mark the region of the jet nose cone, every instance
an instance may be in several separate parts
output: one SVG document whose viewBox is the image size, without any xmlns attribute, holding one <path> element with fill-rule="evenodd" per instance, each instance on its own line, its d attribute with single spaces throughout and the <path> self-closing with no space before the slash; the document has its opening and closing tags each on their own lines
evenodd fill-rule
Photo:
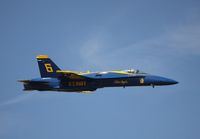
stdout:
<svg viewBox="0 0 200 139">
<path fill-rule="evenodd" d="M 174 84 L 178 84 L 178 82 L 174 80 L 165 78 L 166 79 L 165 83 L 166 81 L 166 84 L 173 85 Z"/>
<path fill-rule="evenodd" d="M 157 76 L 150 76 L 148 79 L 149 82 L 151 82 L 151 84 L 158 85 L 171 85 L 179 83 L 178 82 L 174 80 L 163 77 Z"/>
<path fill-rule="evenodd" d="M 160 84 L 161 85 L 171 85 L 179 83 L 178 82 L 174 80 L 163 77 L 159 77 L 158 80 L 158 81 Z"/>
<path fill-rule="evenodd" d="M 179 83 L 178 82 L 174 80 L 162 77 L 159 77 L 160 86 L 161 85 L 171 85 Z"/>
</svg>

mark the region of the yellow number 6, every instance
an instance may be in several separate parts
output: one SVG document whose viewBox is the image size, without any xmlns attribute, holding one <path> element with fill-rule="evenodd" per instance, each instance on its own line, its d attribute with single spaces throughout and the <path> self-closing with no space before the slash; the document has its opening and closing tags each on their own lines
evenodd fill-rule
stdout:
<svg viewBox="0 0 200 139">
<path fill-rule="evenodd" d="M 51 64 L 44 64 L 47 72 L 53 72 L 53 68 L 52 68 Z"/>
</svg>

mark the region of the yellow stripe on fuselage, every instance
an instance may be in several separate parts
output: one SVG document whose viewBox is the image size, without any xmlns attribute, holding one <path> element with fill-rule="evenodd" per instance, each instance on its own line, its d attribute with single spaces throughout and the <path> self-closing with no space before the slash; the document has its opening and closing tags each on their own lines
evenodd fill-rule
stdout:
<svg viewBox="0 0 200 139">
<path fill-rule="evenodd" d="M 60 73 L 73 73 L 78 75 L 91 74 L 91 72 L 79 72 L 67 70 L 58 70 L 55 72 Z"/>
<path fill-rule="evenodd" d="M 119 71 L 115 70 L 117 71 L 109 71 L 113 73 L 124 74 L 130 74 L 127 72 L 123 71 Z"/>
<path fill-rule="evenodd" d="M 72 73 L 80 75 L 90 74 L 95 73 L 102 73 L 100 72 L 79 72 L 67 70 L 60 70 L 55 72 L 62 73 Z M 130 73 L 123 71 L 116 70 L 112 71 L 108 71 L 107 73 L 111 72 L 110 73 L 124 74 L 128 75 Z"/>
<path fill-rule="evenodd" d="M 67 70 L 58 70 L 55 72 L 62 73 L 76 73 L 78 72 Z"/>
</svg>

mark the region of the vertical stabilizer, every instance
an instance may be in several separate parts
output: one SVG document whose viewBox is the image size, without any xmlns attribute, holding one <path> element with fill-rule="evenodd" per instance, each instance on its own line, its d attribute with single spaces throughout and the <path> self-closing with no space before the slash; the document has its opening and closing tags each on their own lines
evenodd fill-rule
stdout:
<svg viewBox="0 0 200 139">
<path fill-rule="evenodd" d="M 40 55 L 36 57 L 37 59 L 40 72 L 42 78 L 48 77 L 52 77 L 56 78 L 57 77 L 56 72 L 57 70 L 61 70 L 60 69 L 47 55 Z"/>
</svg>

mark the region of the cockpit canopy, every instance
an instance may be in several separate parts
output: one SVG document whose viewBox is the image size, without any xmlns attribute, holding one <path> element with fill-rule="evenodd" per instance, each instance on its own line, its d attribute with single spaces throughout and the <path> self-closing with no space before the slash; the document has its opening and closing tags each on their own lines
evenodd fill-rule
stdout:
<svg viewBox="0 0 200 139">
<path fill-rule="evenodd" d="M 142 72 L 137 69 L 136 70 L 132 69 L 127 69 L 129 70 L 123 70 L 126 72 L 134 74 L 145 73 L 143 72 Z"/>
</svg>

